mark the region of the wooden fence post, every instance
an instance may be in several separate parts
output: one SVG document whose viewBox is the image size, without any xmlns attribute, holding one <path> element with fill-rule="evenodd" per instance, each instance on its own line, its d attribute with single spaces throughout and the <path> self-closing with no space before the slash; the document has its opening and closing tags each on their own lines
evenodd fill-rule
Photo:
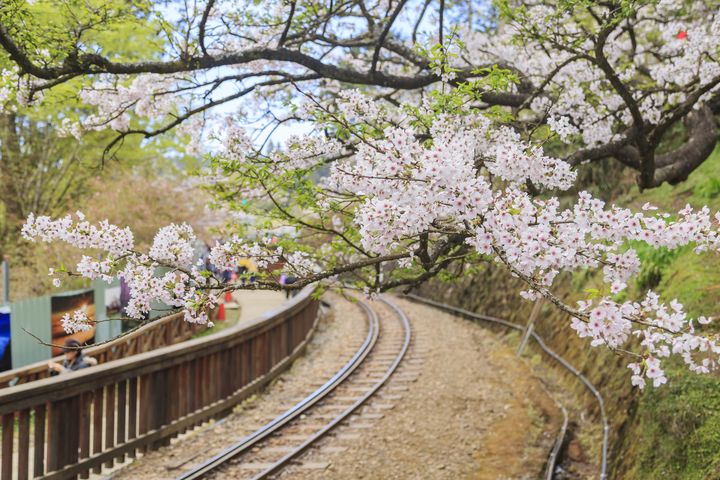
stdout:
<svg viewBox="0 0 720 480">
<path fill-rule="evenodd" d="M 534 304 L 525 330 L 516 354 L 518 357 L 522 356 L 523 351 L 526 346 L 530 336 L 533 330 L 536 319 L 540 312 L 541 307 L 543 302 L 542 299 L 537 299 Z"/>
</svg>

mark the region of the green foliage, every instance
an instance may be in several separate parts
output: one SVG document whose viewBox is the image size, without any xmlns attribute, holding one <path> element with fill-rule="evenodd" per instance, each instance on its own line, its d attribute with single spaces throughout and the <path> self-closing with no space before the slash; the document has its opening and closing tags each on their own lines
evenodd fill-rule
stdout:
<svg viewBox="0 0 720 480">
<path fill-rule="evenodd" d="M 515 85 L 521 83 L 517 73 L 512 70 L 493 66 L 473 69 L 471 73 L 478 77 L 464 82 L 455 82 L 452 89 L 444 85 L 439 89 L 429 91 L 431 114 L 420 115 L 419 108 L 410 109 L 409 113 L 418 117 L 418 123 L 422 125 L 429 125 L 432 116 L 439 113 L 460 114 L 466 111 L 471 103 L 481 100 L 482 94 L 489 91 L 508 91 Z M 428 49 L 416 44 L 415 49 L 418 54 L 428 59 L 430 67 L 435 73 L 450 81 L 454 80 L 455 76 L 460 70 L 451 66 L 453 60 L 460 55 L 455 51 L 463 51 L 466 47 L 453 31 L 445 44 L 436 44 Z M 511 112 L 504 108 L 495 106 L 488 111 L 488 116 L 497 121 L 506 122 L 510 121 L 513 117 Z"/>
<path fill-rule="evenodd" d="M 642 396 L 636 416 L 637 430 L 641 435 L 634 439 L 632 449 L 639 457 L 627 478 L 655 478 L 695 480 L 720 478 L 718 471 L 720 464 L 720 380 L 711 376 L 700 376 L 684 372 L 684 367 L 676 365 L 669 370 L 672 380 L 663 389 L 649 390 Z"/>
<path fill-rule="evenodd" d="M 10 0 L 0 4 L 0 20 L 13 38 L 26 49 L 32 60 L 37 62 L 60 63 L 66 60 L 77 45 L 82 45 L 89 51 L 94 51 L 121 61 L 143 59 L 153 49 L 158 56 L 161 50 L 157 35 L 161 30 L 161 16 L 153 14 L 154 2 L 137 0 L 132 1 L 112 0 L 38 0 L 31 2 L 20 0 Z"/>
<path fill-rule="evenodd" d="M 696 197 L 703 199 L 709 200 L 713 200 L 717 198 L 720 194 L 720 177 L 706 177 L 704 181 L 697 186 L 694 191 Z"/>
<path fill-rule="evenodd" d="M 644 242 L 635 241 L 629 244 L 637 253 L 641 263 L 641 268 L 639 273 L 636 278 L 636 285 L 639 290 L 653 289 L 659 285 L 664 275 L 676 259 L 684 252 L 691 250 L 687 247 L 676 249 L 670 249 L 663 247 L 657 248 L 649 245 Z"/>
<path fill-rule="evenodd" d="M 669 299 L 676 298 L 681 301 L 690 315 L 716 315 L 718 311 L 717 306 L 720 289 L 720 259 L 718 253 L 704 253 L 699 255 L 688 249 L 678 256 L 667 269 L 658 289 L 664 297 Z"/>
</svg>

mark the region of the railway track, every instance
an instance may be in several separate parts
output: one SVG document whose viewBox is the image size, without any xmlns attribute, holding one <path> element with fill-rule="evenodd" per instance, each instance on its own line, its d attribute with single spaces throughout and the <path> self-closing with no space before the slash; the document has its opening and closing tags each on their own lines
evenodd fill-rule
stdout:
<svg viewBox="0 0 720 480">
<path fill-rule="evenodd" d="M 308 396 L 274 419 L 216 455 L 181 475 L 177 480 L 188 480 L 202 478 L 247 478 L 258 479 L 267 478 L 283 470 L 307 450 L 315 445 L 339 426 L 349 421 L 388 381 L 395 372 L 405 356 L 411 343 L 412 333 L 409 321 L 401 309 L 388 299 L 380 297 L 385 306 L 381 315 L 373 306 L 361 301 L 357 302 L 366 314 L 368 328 L 364 342 L 349 361 L 325 383 Z"/>
</svg>

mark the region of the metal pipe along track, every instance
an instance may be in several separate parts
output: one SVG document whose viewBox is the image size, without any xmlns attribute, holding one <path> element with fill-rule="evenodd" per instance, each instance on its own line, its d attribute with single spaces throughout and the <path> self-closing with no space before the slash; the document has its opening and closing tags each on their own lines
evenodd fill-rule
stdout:
<svg viewBox="0 0 720 480">
<path fill-rule="evenodd" d="M 607 479 L 607 461 L 609 442 L 609 425 L 606 414 L 604 401 L 600 393 L 594 385 L 579 371 L 565 359 L 547 346 L 542 338 L 534 330 L 530 335 L 536 341 L 538 345 L 543 351 L 580 380 L 595 398 L 598 402 L 603 430 L 603 435 L 601 452 L 600 479 L 603 480 Z M 498 324 L 517 330 L 523 331 L 524 327 L 503 319 L 479 314 L 460 308 L 431 300 L 412 294 L 407 294 L 406 297 L 417 302 L 432 306 L 444 311 L 475 320 L 479 320 L 491 323 Z M 554 448 L 549 461 L 555 462 L 557 458 L 557 453 Z M 564 425 L 560 435 L 565 436 L 566 427 Z"/>
</svg>

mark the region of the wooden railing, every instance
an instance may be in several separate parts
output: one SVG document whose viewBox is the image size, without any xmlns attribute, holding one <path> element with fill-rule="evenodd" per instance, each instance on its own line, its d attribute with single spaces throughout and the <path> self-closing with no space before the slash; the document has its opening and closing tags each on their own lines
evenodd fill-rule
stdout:
<svg viewBox="0 0 720 480">
<path fill-rule="evenodd" d="M 70 373 L 0 390 L 1 445 L 0 452 L 0 480 L 36 478 L 57 479 L 86 478 L 90 471 L 100 472 L 103 465 L 110 467 L 116 462 L 135 456 L 137 451 L 157 448 L 169 442 L 170 438 L 209 419 L 220 416 L 264 385 L 285 368 L 300 353 L 316 324 L 318 303 L 311 298 L 311 289 L 307 288 L 279 309 L 244 325 L 235 326 L 214 334 Z"/>
<path fill-rule="evenodd" d="M 174 314 L 154 321 L 116 340 L 104 344 L 89 348 L 84 351 L 86 355 L 96 359 L 99 364 L 153 350 L 189 339 L 198 331 L 206 327 L 184 321 L 183 314 Z M 50 372 L 47 361 L 42 361 L 0 373 L 0 389 L 50 377 Z M 59 356 L 52 360 L 62 364 L 63 357 Z"/>
</svg>

